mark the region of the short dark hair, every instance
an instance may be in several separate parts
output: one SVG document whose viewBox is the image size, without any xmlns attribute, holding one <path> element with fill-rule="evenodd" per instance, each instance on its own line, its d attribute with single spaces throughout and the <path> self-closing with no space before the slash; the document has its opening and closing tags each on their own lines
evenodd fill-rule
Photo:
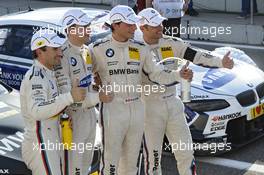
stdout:
<svg viewBox="0 0 264 175">
<path fill-rule="evenodd" d="M 35 49 L 33 52 L 32 50 L 32 55 L 33 59 L 36 59 L 37 58 L 37 54 Z M 46 46 L 39 48 L 40 49 L 43 51 L 46 51 Z"/>
</svg>

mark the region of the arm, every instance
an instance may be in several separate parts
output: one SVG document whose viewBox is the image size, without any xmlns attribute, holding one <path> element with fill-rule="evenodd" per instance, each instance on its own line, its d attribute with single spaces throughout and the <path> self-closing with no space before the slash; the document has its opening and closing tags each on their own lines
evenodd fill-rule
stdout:
<svg viewBox="0 0 264 175">
<path fill-rule="evenodd" d="M 100 103 L 99 94 L 98 92 L 88 92 L 86 95 L 86 96 L 82 104 L 83 109 L 84 108 L 88 107 L 92 107 L 99 103 Z"/>
<path fill-rule="evenodd" d="M 28 102 L 28 110 L 35 120 L 45 120 L 50 118 L 58 114 L 66 107 L 72 103 L 73 103 L 73 99 L 70 92 L 63 94 L 60 95 L 50 99 L 48 97 L 48 84 L 46 84 L 50 82 L 45 82 L 44 79 L 35 76 L 30 80 L 28 82 L 28 92 L 27 90 L 28 96 L 27 100 Z"/>
<path fill-rule="evenodd" d="M 176 48 L 177 55 L 178 57 L 183 58 L 192 62 L 195 64 L 201 64 L 205 66 L 218 67 L 223 67 L 222 60 L 221 58 L 214 56 L 210 55 L 210 54 L 199 50 L 192 47 L 188 44 L 179 39 L 172 41 L 174 46 L 172 46 Z"/>
<path fill-rule="evenodd" d="M 147 54 L 147 55 L 144 62 L 143 69 L 143 73 L 148 77 L 151 82 L 158 84 L 169 86 L 175 85 L 176 83 L 180 82 L 181 78 L 180 73 L 178 70 L 166 70 L 162 65 L 158 65 L 154 62 L 153 58 L 148 55 L 154 55 L 152 54 Z"/>
<path fill-rule="evenodd" d="M 100 102 L 99 95 L 99 93 L 95 91 L 91 92 L 88 92 L 84 101 L 83 102 L 82 106 L 83 108 L 90 107 L 94 106 Z M 87 46 L 87 51 L 86 55 L 87 53 L 86 60 L 86 64 L 93 64 L 94 62 L 92 58 L 94 58 L 93 54 L 92 53 L 90 48 L 88 47 Z M 89 86 L 93 86 L 92 84 Z"/>
<path fill-rule="evenodd" d="M 55 73 L 56 78 L 57 82 L 58 89 L 60 94 L 68 92 L 71 90 L 71 85 L 72 85 L 70 77 L 70 69 L 67 57 L 64 56 L 61 60 L 61 64 L 54 67 Z"/>
</svg>

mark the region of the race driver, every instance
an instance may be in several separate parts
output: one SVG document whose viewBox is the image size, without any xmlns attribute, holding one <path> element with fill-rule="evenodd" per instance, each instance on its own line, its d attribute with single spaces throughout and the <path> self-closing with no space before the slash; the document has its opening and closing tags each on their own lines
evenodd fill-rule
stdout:
<svg viewBox="0 0 264 175">
<path fill-rule="evenodd" d="M 84 100 L 86 91 L 80 87 L 79 88 L 76 82 L 70 92 L 58 95 L 58 91 L 56 81 L 53 70 L 53 66 L 59 64 L 62 57 L 62 52 L 60 48 L 65 41 L 65 39 L 61 38 L 51 30 L 45 29 L 41 29 L 33 35 L 31 42 L 31 49 L 35 60 L 31 68 L 29 69 L 24 78 L 20 89 L 20 96 L 21 112 L 25 122 L 25 130 L 24 139 L 22 145 L 22 156 L 25 163 L 32 172 L 33 175 L 47 174 L 51 175 L 61 175 L 61 151 L 64 149 L 59 147 L 60 140 L 59 133 L 59 120 L 58 122 L 60 112 L 64 110 L 64 108 L 70 105 L 74 102 L 78 102 Z M 48 144 L 52 144 L 54 149 L 49 148 Z"/>
<path fill-rule="evenodd" d="M 80 175 L 87 175 L 92 162 L 96 129 L 96 118 L 94 106 L 101 101 L 106 103 L 112 101 L 112 94 L 106 95 L 101 91 L 100 93 L 92 91 L 91 80 L 92 82 L 92 62 L 88 48 L 85 44 L 88 40 L 91 31 L 90 24 L 93 19 L 81 10 L 77 9 L 72 9 L 65 13 L 62 19 L 62 25 L 66 33 L 68 39 L 62 48 L 63 52 L 63 57 L 61 63 L 61 65 L 56 67 L 56 75 L 58 83 L 58 86 L 60 93 L 68 93 L 71 89 L 71 85 L 75 79 L 79 80 L 82 87 L 86 87 L 87 95 L 83 103 L 75 103 L 66 109 L 67 114 L 72 118 L 73 143 L 77 149 L 71 149 L 68 156 L 65 154 L 65 166 L 64 164 L 65 174 Z M 84 150 L 78 148 L 82 145 L 84 145 Z"/>
<path fill-rule="evenodd" d="M 189 128 L 186 122 L 184 111 L 184 106 L 180 99 L 176 95 L 176 88 L 172 86 L 173 87 L 167 87 L 165 92 L 161 93 L 152 93 L 148 96 L 144 96 L 145 106 L 145 147 L 144 145 L 146 156 L 146 174 L 154 174 L 161 175 L 161 169 L 160 164 L 163 139 L 165 133 L 170 143 L 180 145 L 180 143 L 184 143 L 187 149 L 182 150 L 178 149 L 173 150 L 177 163 L 178 170 L 180 175 L 193 175 L 196 173 L 192 147 L 192 141 Z M 167 18 L 162 17 L 154 8 L 148 8 L 141 11 L 138 15 L 143 18 L 140 23 L 140 28 L 143 33 L 143 40 L 147 47 L 157 55 L 156 62 L 159 62 L 168 57 L 177 57 L 188 60 L 196 64 L 200 64 L 208 66 L 231 68 L 233 67 L 233 60 L 229 58 L 229 53 L 226 54 L 223 59 L 218 58 L 206 53 L 201 52 L 192 48 L 189 44 L 183 42 L 181 39 L 168 36 L 162 35 L 163 28 L 162 23 Z M 176 60 L 170 60 L 163 62 L 167 69 L 172 70 L 177 70 L 178 66 Z M 153 83 L 145 76 L 143 80 L 145 84 L 153 85 Z"/>
<path fill-rule="evenodd" d="M 110 12 L 110 21 L 112 30 L 112 34 L 90 45 L 93 55 L 92 57 L 94 66 L 94 71 L 98 73 L 101 79 L 102 86 L 107 86 L 107 89 L 114 91 L 114 100 L 110 103 L 101 103 L 100 110 L 100 117 L 102 129 L 102 139 L 103 147 L 101 175 L 112 175 L 116 174 L 125 175 L 137 175 L 137 162 L 143 134 L 144 122 L 144 108 L 141 99 L 141 91 L 134 89 L 143 83 L 141 78 L 143 74 L 147 75 L 150 80 L 161 84 L 172 85 L 182 77 L 189 80 L 192 76 L 192 70 L 184 68 L 180 71 L 170 71 L 164 70 L 156 65 L 152 60 L 154 56 L 146 50 L 143 43 L 133 40 L 134 33 L 136 29 L 136 24 L 140 19 L 129 6 L 119 5 L 113 8 Z"/>
</svg>

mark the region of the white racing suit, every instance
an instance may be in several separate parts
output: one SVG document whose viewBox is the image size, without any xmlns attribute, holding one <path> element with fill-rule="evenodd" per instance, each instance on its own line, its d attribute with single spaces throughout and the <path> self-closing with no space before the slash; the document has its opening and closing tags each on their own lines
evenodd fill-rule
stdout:
<svg viewBox="0 0 264 175">
<path fill-rule="evenodd" d="M 94 141 L 95 141 L 96 125 L 96 118 L 94 106 L 99 102 L 99 97 L 98 93 L 92 92 L 90 85 L 87 89 L 87 95 L 85 99 L 82 103 L 75 103 L 67 108 L 65 111 L 72 119 L 73 143 L 72 150 L 69 151 L 69 154 L 65 153 L 65 159 L 64 163 L 65 174 L 76 175 L 87 175 L 92 162 Z M 81 47 L 74 46 L 68 41 L 62 46 L 63 56 L 61 63 L 61 66 L 56 66 L 55 70 L 58 83 L 59 93 L 65 93 L 70 91 L 73 83 L 77 78 L 80 82 L 92 74 L 91 58 L 89 53 L 89 49 L 84 45 Z"/>
<path fill-rule="evenodd" d="M 143 74 L 147 74 L 150 79 L 161 84 L 170 84 L 174 85 L 180 78 L 179 71 L 164 71 L 160 67 L 156 66 L 152 59 L 153 55 L 147 51 L 144 44 L 133 40 L 129 40 L 126 42 L 119 42 L 113 39 L 110 34 L 108 37 L 90 45 L 93 55 L 92 57 L 94 66 L 94 71 L 99 73 L 103 86 L 109 85 L 114 92 L 114 100 L 110 103 L 102 103 L 100 107 L 100 120 L 102 132 L 103 154 L 102 153 L 101 174 L 104 175 L 112 175 L 116 174 L 123 175 L 136 175 L 137 171 L 137 162 L 143 134 L 144 124 L 144 108 L 141 99 L 142 85 L 142 78 Z M 129 88 L 138 88 L 132 90 Z"/>
<path fill-rule="evenodd" d="M 181 100 L 176 95 L 176 86 L 166 87 L 166 91 L 163 93 L 153 93 L 144 96 L 145 106 L 145 129 L 144 148 L 145 158 L 146 175 L 161 175 L 161 169 L 160 165 L 161 159 L 163 138 L 165 133 L 170 143 L 177 162 L 177 167 L 180 175 L 195 175 L 195 165 L 192 146 L 192 140 L 189 128 L 186 121 L 184 113 L 184 106 Z M 162 61 L 164 59 L 170 57 L 177 57 L 186 59 L 196 64 L 200 64 L 219 67 L 222 67 L 222 63 L 220 58 L 211 56 L 211 55 L 192 49 L 188 44 L 184 43 L 181 39 L 165 36 L 160 39 L 158 44 L 146 46 L 157 55 L 156 62 Z M 177 70 L 178 66 L 177 60 L 169 60 L 162 63 L 168 70 Z M 147 77 L 143 77 L 144 84 L 154 85 Z"/>
<path fill-rule="evenodd" d="M 45 68 L 42 64 L 35 60 L 34 64 L 26 74 L 20 89 L 20 96 L 21 110 L 25 123 L 25 130 L 24 139 L 22 145 L 22 157 L 28 168 L 32 170 L 33 175 L 41 175 L 45 174 L 54 175 L 62 175 L 61 166 L 61 159 L 63 148 L 59 146 L 60 143 L 58 114 L 67 106 L 74 102 L 70 93 L 64 94 L 58 96 L 58 92 L 54 72 Z"/>
</svg>

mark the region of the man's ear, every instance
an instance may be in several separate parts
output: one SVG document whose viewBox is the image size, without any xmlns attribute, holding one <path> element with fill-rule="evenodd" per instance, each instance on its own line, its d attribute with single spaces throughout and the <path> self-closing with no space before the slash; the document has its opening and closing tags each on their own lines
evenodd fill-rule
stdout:
<svg viewBox="0 0 264 175">
<path fill-rule="evenodd" d="M 42 54 L 42 50 L 40 49 L 36 49 L 36 53 L 37 57 L 40 57 L 38 56 Z"/>
<path fill-rule="evenodd" d="M 114 23 L 112 25 L 113 30 L 114 29 L 116 29 L 119 25 L 120 24 Z"/>
<path fill-rule="evenodd" d="M 146 30 L 146 26 L 142 25 L 139 27 L 142 32 L 144 31 L 142 30 Z"/>
</svg>

